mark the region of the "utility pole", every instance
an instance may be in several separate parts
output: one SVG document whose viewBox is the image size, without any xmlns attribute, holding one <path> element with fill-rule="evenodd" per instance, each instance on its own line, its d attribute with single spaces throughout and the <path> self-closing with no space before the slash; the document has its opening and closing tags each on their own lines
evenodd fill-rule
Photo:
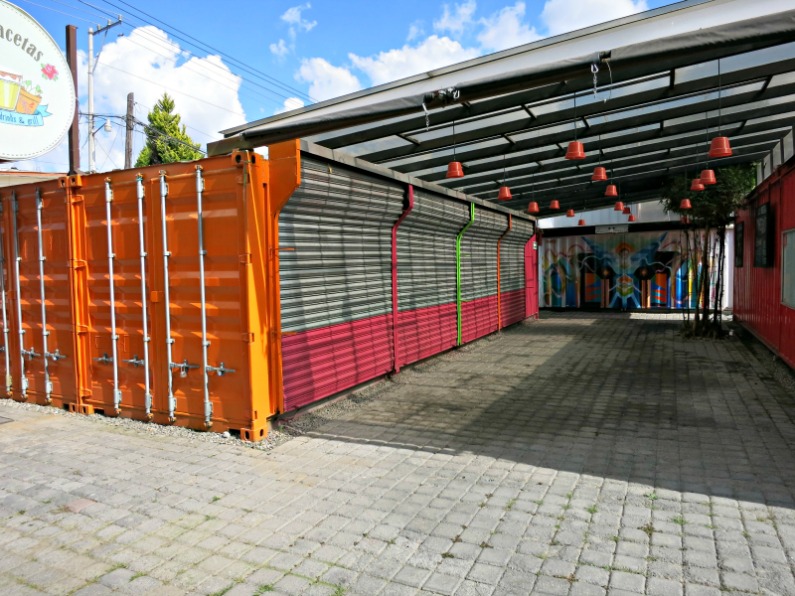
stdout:
<svg viewBox="0 0 795 596">
<path fill-rule="evenodd" d="M 102 26 L 98 25 L 96 31 L 92 28 L 88 28 L 88 71 L 87 75 L 88 95 L 88 154 L 89 159 L 88 170 L 90 173 L 94 171 L 95 158 L 94 123 L 93 75 L 95 66 L 94 59 L 93 38 L 95 34 L 108 30 L 113 27 L 122 23 L 121 15 L 116 22 L 112 22 L 108 21 L 106 25 Z"/>
<path fill-rule="evenodd" d="M 126 132 L 125 145 L 125 163 L 124 168 L 129 170 L 132 166 L 133 136 L 134 114 L 134 93 L 130 92 L 127 96 Z"/>
<path fill-rule="evenodd" d="M 66 47 L 67 59 L 73 79 L 75 90 L 75 96 L 76 100 L 72 123 L 69 130 L 69 140 L 68 144 L 69 150 L 69 174 L 75 174 L 80 168 L 79 135 L 77 100 L 78 95 L 77 60 L 77 39 L 76 35 L 77 27 L 72 25 L 67 25 L 66 30 Z"/>
</svg>

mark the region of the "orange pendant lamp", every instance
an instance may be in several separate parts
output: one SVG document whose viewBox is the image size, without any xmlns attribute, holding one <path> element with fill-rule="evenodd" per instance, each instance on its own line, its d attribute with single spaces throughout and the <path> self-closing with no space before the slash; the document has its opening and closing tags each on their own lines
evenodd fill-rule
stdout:
<svg viewBox="0 0 795 596">
<path fill-rule="evenodd" d="M 510 189 L 507 185 L 502 185 L 499 189 L 498 193 L 498 197 L 497 197 L 499 201 L 508 201 L 512 199 L 512 195 Z"/>
<path fill-rule="evenodd" d="M 555 199 L 550 202 L 549 210 L 560 210 L 560 205 L 558 200 Z"/>
<path fill-rule="evenodd" d="M 586 158 L 586 156 L 583 143 L 577 140 L 577 128 L 576 123 L 577 119 L 576 114 L 577 109 L 576 98 L 576 93 L 573 94 L 574 112 L 573 122 L 575 139 L 569 143 L 567 149 L 565 157 L 568 160 L 582 160 Z"/>
<path fill-rule="evenodd" d="M 628 215 L 631 214 L 631 210 L 629 205 L 625 205 L 622 212 L 624 215 Z"/>
<path fill-rule="evenodd" d="M 680 202 L 679 209 L 682 210 L 688 210 L 692 208 L 692 206 L 691 202 L 689 198 L 682 198 Z"/>
<path fill-rule="evenodd" d="M 453 143 L 453 160 L 448 165 L 446 176 L 447 179 L 463 178 L 464 174 L 462 164 L 462 163 L 456 160 L 455 126 L 455 121 L 453 121 L 452 129 Z"/>
<path fill-rule="evenodd" d="M 566 213 L 566 216 L 570 218 L 576 217 L 575 216 L 575 211 L 572 209 L 568 209 Z"/>
<path fill-rule="evenodd" d="M 714 170 L 710 169 L 705 169 L 701 171 L 699 178 L 701 182 L 704 186 L 717 184 L 717 182 Z"/>
<path fill-rule="evenodd" d="M 539 213 L 540 210 L 538 202 L 534 201 L 532 201 L 528 204 L 527 211 L 527 212 L 531 214 L 535 214 Z"/>
<path fill-rule="evenodd" d="M 622 201 L 617 201 L 614 206 L 614 211 L 622 212 L 624 209 L 624 205 Z"/>
<path fill-rule="evenodd" d="M 728 137 L 719 135 L 711 140 L 708 156 L 713 159 L 728 157 L 732 155 L 732 151 Z M 717 62 L 718 74 L 718 132 L 720 131 L 721 123 L 721 63 L 719 57 Z"/>
<path fill-rule="evenodd" d="M 703 184 L 700 179 L 701 178 L 696 178 L 692 180 L 692 181 L 690 189 L 692 192 L 696 192 L 703 191 L 705 188 Z"/>
<path fill-rule="evenodd" d="M 595 167 L 592 175 L 591 180 L 597 182 L 603 181 L 607 181 L 607 177 L 606 168 L 601 166 Z"/>
<path fill-rule="evenodd" d="M 609 184 L 606 188 L 606 190 L 604 196 L 607 197 L 617 197 L 618 193 L 617 188 L 615 184 Z"/>
<path fill-rule="evenodd" d="M 628 217 L 628 222 L 634 222 L 636 221 L 636 217 L 634 214 L 630 214 Z"/>
<path fill-rule="evenodd" d="M 578 222 L 578 226 L 585 226 L 586 224 L 585 220 L 583 219 L 579 219 Z"/>
</svg>

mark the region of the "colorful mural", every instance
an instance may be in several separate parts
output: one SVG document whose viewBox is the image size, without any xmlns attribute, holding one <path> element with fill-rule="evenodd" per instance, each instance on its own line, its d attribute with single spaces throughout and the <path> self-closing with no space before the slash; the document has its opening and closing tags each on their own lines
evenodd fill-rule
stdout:
<svg viewBox="0 0 795 596">
<path fill-rule="evenodd" d="M 701 271 L 700 252 L 687 248 L 688 241 L 683 231 L 664 231 L 615 234 L 570 236 L 543 239 L 542 263 L 544 305 L 550 307 L 591 308 L 617 309 L 622 311 L 640 309 L 686 309 L 695 307 L 697 281 Z M 714 293 L 714 268 L 710 276 L 710 286 Z M 690 246 L 694 244 L 695 233 L 690 232 Z"/>
</svg>

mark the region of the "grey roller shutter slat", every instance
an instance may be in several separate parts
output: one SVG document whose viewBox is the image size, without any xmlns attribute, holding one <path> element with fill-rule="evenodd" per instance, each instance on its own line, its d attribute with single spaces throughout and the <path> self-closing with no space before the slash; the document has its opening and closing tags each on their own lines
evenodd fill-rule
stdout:
<svg viewBox="0 0 795 596">
<path fill-rule="evenodd" d="M 415 189 L 413 209 L 398 229 L 398 300 L 399 310 L 403 311 L 456 302 L 456 267 L 455 252 L 456 236 L 469 220 L 469 204 Z"/>
<path fill-rule="evenodd" d="M 535 229 L 531 222 L 515 218 L 512 221 L 512 227 L 502 240 L 500 254 L 501 263 L 500 278 L 500 289 L 502 293 L 523 289 L 525 285 L 525 245 L 533 236 Z"/>
<path fill-rule="evenodd" d="M 399 183 L 364 174 L 355 170 L 303 155 L 301 165 L 302 182 L 282 211 L 279 221 L 280 250 L 280 276 L 283 331 L 297 332 L 384 314 L 391 311 L 391 227 L 403 211 L 405 188 Z"/>
<path fill-rule="evenodd" d="M 462 237 L 461 252 L 462 301 L 466 302 L 475 299 L 497 294 L 497 239 L 507 230 L 508 220 L 507 215 L 477 207 L 475 214 L 475 220 Z"/>
</svg>

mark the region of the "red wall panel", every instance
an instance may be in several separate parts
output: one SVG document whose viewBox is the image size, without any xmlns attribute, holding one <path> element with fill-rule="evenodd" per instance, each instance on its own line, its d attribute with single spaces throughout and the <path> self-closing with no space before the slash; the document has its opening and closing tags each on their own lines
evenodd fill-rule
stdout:
<svg viewBox="0 0 795 596">
<path fill-rule="evenodd" d="M 456 303 L 447 304 L 422 308 L 410 311 L 398 312 L 398 333 L 400 349 L 399 358 L 401 366 L 429 357 L 435 354 L 455 347 L 457 338 L 457 328 Z"/>
<path fill-rule="evenodd" d="M 744 224 L 743 267 L 735 267 L 734 298 L 734 314 L 736 319 L 778 354 L 791 366 L 795 368 L 795 310 L 783 304 L 781 296 L 782 236 L 785 231 L 795 229 L 795 161 L 790 160 L 759 186 L 750 199 L 747 208 L 738 211 L 737 222 Z M 758 267 L 754 265 L 755 224 L 756 207 L 767 204 L 774 223 L 769 232 L 774 236 L 773 250 L 774 260 L 772 267 Z"/>
<path fill-rule="evenodd" d="M 386 373 L 392 370 L 391 313 L 382 315 L 310 330 L 293 334 L 284 334 L 282 340 L 285 410 L 289 411 L 344 390 Z"/>
<path fill-rule="evenodd" d="M 520 321 L 526 318 L 525 314 L 526 308 L 526 289 L 520 289 L 501 293 L 500 299 L 501 303 L 502 326 L 507 326 Z"/>
<path fill-rule="evenodd" d="M 466 343 L 498 330 L 497 309 L 497 295 L 492 295 L 473 300 L 462 304 L 462 341 Z"/>
</svg>

